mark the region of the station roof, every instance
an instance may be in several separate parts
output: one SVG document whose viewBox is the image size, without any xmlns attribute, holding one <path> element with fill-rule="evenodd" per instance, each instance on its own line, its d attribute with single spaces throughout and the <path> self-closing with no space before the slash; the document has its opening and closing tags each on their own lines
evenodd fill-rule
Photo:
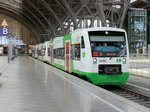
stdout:
<svg viewBox="0 0 150 112">
<path fill-rule="evenodd" d="M 91 23 L 90 24 L 89 26 L 91 27 L 95 24 L 95 20 L 101 20 L 101 24 L 105 27 L 107 23 L 108 24 L 112 26 L 118 25 L 116 26 L 120 27 L 124 26 L 122 25 L 128 6 L 129 0 L 77 0 L 0 0 L 0 13 L 2 13 L 12 17 L 16 19 L 27 26 L 33 33 L 37 39 L 37 43 L 43 42 L 50 39 L 55 37 L 58 36 L 67 34 L 67 32 L 70 32 L 68 27 L 78 28 L 78 26 L 83 26 L 82 22 L 83 23 L 85 23 L 84 27 L 86 27 L 86 19 L 89 19 Z M 106 23 L 106 20 L 110 21 Z"/>
<path fill-rule="evenodd" d="M 133 2 L 132 5 L 133 6 L 139 8 L 144 8 L 148 10 L 149 12 L 150 10 L 150 0 L 137 0 Z"/>
</svg>

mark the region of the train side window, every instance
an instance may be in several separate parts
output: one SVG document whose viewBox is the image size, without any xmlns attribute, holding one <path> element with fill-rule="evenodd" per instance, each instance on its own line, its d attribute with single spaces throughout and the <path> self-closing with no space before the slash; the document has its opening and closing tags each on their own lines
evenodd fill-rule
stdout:
<svg viewBox="0 0 150 112">
<path fill-rule="evenodd" d="M 54 49 L 54 58 L 59 59 L 63 59 L 63 61 L 65 57 L 64 56 L 64 48 L 56 48 L 58 49 Z"/>
<path fill-rule="evenodd" d="M 74 60 L 75 56 L 75 50 L 74 52 L 75 48 L 74 47 L 76 46 L 72 45 L 71 46 L 71 59 Z"/>
<path fill-rule="evenodd" d="M 61 58 L 63 61 L 65 57 L 64 56 L 64 48 L 61 48 Z"/>
<path fill-rule="evenodd" d="M 50 56 L 50 48 L 48 48 L 48 56 Z"/>
<path fill-rule="evenodd" d="M 81 48 L 80 50 L 80 44 L 76 44 L 74 48 L 75 54 L 75 58 L 73 59 L 78 60 L 80 60 L 80 54 L 81 50 L 80 52 Z"/>
<path fill-rule="evenodd" d="M 83 36 L 81 36 L 81 48 L 85 48 L 85 45 Z"/>
<path fill-rule="evenodd" d="M 57 54 L 55 53 L 57 53 L 55 48 L 54 51 L 54 58 L 58 57 L 57 56 Z"/>
</svg>

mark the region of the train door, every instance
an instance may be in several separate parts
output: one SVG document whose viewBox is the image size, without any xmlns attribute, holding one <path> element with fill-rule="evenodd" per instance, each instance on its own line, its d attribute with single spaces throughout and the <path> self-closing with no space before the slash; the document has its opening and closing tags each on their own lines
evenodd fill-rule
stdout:
<svg viewBox="0 0 150 112">
<path fill-rule="evenodd" d="M 65 63 L 66 71 L 69 72 L 70 72 L 70 41 L 67 41 L 65 44 Z"/>
<path fill-rule="evenodd" d="M 50 64 L 53 64 L 53 46 L 50 46 Z"/>
</svg>

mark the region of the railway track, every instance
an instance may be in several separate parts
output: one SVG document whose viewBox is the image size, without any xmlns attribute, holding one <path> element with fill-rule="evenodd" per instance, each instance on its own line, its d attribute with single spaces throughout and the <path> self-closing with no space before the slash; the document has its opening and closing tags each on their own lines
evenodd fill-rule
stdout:
<svg viewBox="0 0 150 112">
<path fill-rule="evenodd" d="M 125 86 L 115 86 L 107 87 L 103 86 L 105 87 L 101 87 L 108 90 L 114 93 L 130 100 L 144 106 L 148 108 L 150 108 L 150 96 L 143 93 L 137 91 Z"/>
</svg>

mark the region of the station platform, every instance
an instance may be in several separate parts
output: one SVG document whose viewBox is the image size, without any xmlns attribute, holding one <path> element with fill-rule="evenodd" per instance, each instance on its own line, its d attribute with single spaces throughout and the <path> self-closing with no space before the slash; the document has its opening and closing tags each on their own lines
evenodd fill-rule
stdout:
<svg viewBox="0 0 150 112">
<path fill-rule="evenodd" d="M 132 73 L 129 77 L 128 82 L 127 80 L 127 84 L 131 85 L 141 88 L 145 89 L 144 88 L 148 90 L 149 92 L 150 90 L 150 78 L 140 77 L 142 76 L 132 75 Z"/>
<path fill-rule="evenodd" d="M 148 78 L 150 79 L 150 58 L 148 57 L 131 57 L 130 60 L 130 74 L 131 72 L 134 76 L 135 75 L 143 77 Z"/>
<path fill-rule="evenodd" d="M 150 110 L 138 104 L 128 100 L 106 90 L 94 85 L 60 70 L 49 65 L 39 61 L 31 57 L 27 56 L 18 56 L 15 60 L 8 64 L 7 63 L 7 57 L 0 57 L 0 72 L 2 72 L 2 76 L 0 78 L 0 112 L 148 112 Z"/>
</svg>

